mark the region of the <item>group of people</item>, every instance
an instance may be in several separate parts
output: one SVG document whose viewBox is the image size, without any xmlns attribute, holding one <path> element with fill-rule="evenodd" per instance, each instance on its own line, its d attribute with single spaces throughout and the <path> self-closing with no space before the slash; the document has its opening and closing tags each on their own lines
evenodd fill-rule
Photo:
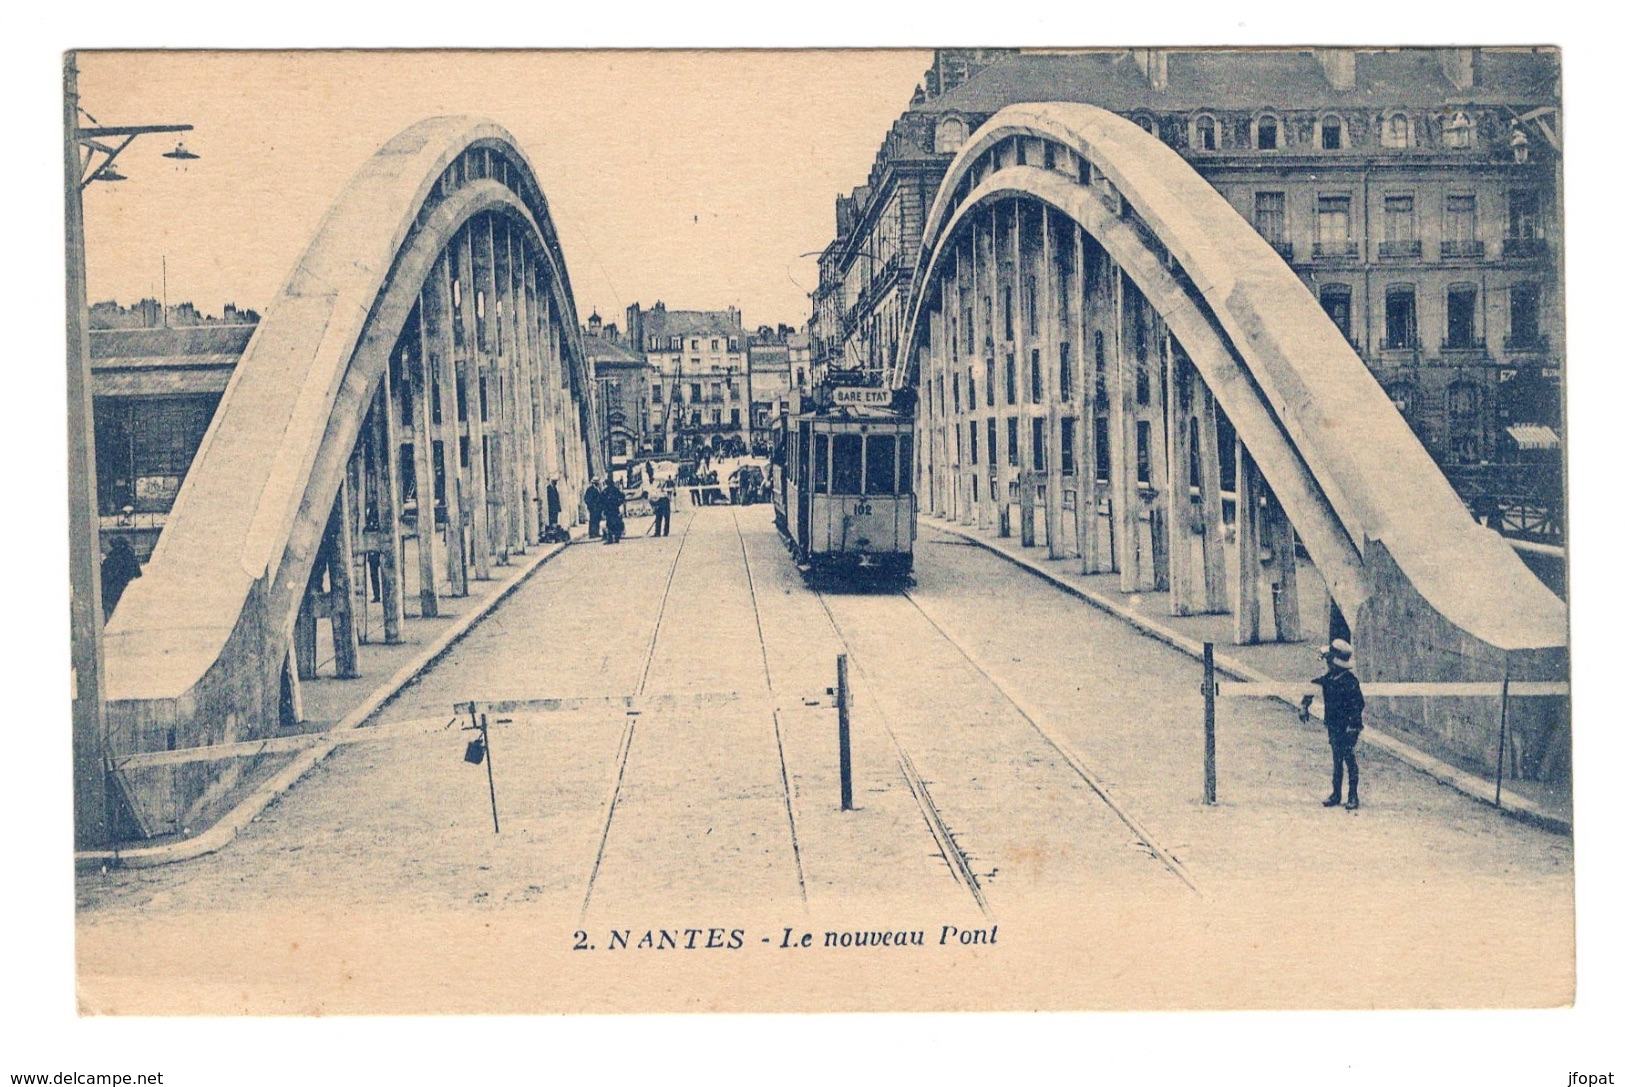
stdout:
<svg viewBox="0 0 1625 1087">
<path fill-rule="evenodd" d="M 617 544 L 624 536 L 624 508 L 627 495 L 615 484 L 614 477 L 594 478 L 583 493 L 583 501 L 587 509 L 589 533 L 590 538 L 602 538 L 605 544 Z"/>
</svg>

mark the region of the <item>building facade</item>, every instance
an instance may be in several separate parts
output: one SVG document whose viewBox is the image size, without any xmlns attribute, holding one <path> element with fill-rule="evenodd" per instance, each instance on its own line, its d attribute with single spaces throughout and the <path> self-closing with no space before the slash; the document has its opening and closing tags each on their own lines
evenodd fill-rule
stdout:
<svg viewBox="0 0 1625 1087">
<path fill-rule="evenodd" d="M 647 310 L 635 303 L 626 310 L 626 341 L 629 348 L 643 353 L 651 367 L 646 429 L 652 454 L 678 454 L 700 449 L 741 452 L 748 450 L 750 432 L 749 343 L 740 311 L 732 307 L 718 311 L 668 310 L 660 300 Z"/>
<path fill-rule="evenodd" d="M 836 199 L 837 235 L 823 255 L 811 329 L 813 366 L 890 367 L 912 298 L 909 287 L 923 221 L 946 166 L 975 131 L 1003 106 L 1028 100 L 1091 103 L 1129 118 L 1178 152 L 1278 251 L 1352 344 L 1465 498 L 1475 502 L 1478 490 L 1530 486 L 1494 466 L 1521 459 L 1527 446 L 1552 445 L 1562 428 L 1563 333 L 1560 102 L 1556 53 L 1533 49 L 1335 49 L 1327 50 L 1130 50 L 956 58 L 946 50 L 881 148 L 866 184 Z M 935 76 L 953 63 L 952 86 Z M 1545 509 L 1555 500 L 1548 480 Z"/>
<path fill-rule="evenodd" d="M 618 467 L 653 450 L 649 430 L 652 367 L 643 353 L 635 349 L 624 339 L 615 323 L 604 324 L 595 311 L 586 325 L 583 346 L 594 377 L 595 403 L 610 465 Z"/>
</svg>

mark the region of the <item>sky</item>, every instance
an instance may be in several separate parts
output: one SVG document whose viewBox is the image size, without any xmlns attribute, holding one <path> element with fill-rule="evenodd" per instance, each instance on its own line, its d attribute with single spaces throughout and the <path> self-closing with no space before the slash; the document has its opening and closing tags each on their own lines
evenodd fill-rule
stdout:
<svg viewBox="0 0 1625 1087">
<path fill-rule="evenodd" d="M 103 124 L 191 123 L 196 129 L 179 137 L 199 158 L 183 164 L 162 157 L 176 137 L 144 135 L 118 159 L 127 182 L 92 184 L 84 196 L 89 300 L 161 298 L 167 263 L 167 297 L 218 315 L 226 301 L 264 312 L 342 187 L 380 145 L 423 116 L 454 113 L 482 116 L 507 127 L 530 157 L 553 212 L 583 322 L 595 308 L 606 321 L 623 321 L 626 305 L 664 300 L 670 308 L 741 308 L 747 326 L 805 322 L 817 270 L 814 256 L 833 237 L 834 197 L 864 182 L 882 140 L 931 62 L 930 51 L 722 51 L 229 53 L 225 52 L 83 53 L 80 57 L 81 106 Z"/>
</svg>

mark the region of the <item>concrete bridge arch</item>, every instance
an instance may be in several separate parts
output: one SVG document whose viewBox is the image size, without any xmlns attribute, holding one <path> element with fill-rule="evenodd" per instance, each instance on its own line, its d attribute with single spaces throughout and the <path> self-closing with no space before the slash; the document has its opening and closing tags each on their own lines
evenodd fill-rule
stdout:
<svg viewBox="0 0 1625 1087">
<path fill-rule="evenodd" d="M 1466 681 L 1567 678 L 1567 610 L 1496 534 L 1477 524 L 1364 364 L 1291 269 L 1234 209 L 1174 151 L 1133 123 L 1094 106 L 1033 102 L 1003 109 L 973 135 L 951 165 L 928 215 L 913 281 L 912 309 L 892 383 L 919 388 L 918 489 L 925 510 L 1010 532 L 1014 507 L 1026 505 L 1023 542 L 1038 543 L 1030 522 L 1041 516 L 1051 558 L 1081 560 L 1084 573 L 1115 573 L 1125 592 L 1166 592 L 1172 613 L 1230 612 L 1236 642 L 1302 638 L 1294 567 L 1300 542 L 1355 639 L 1367 681 Z M 1501 709 L 1492 699 L 1382 699 L 1375 715 L 1426 748 L 1474 765 L 1495 764 Z M 1567 706 L 1559 700 L 1516 700 L 1511 738 L 1520 772 L 1546 777 L 1567 769 Z"/>
<path fill-rule="evenodd" d="M 469 583 L 539 542 L 538 495 L 557 477 L 568 519 L 587 480 L 603 470 L 602 449 L 568 273 L 543 191 L 525 154 L 505 129 L 476 119 L 440 116 L 415 124 L 384 145 L 342 190 L 251 339 L 189 471 L 144 576 L 131 584 L 105 631 L 109 757 L 268 736 L 298 706 L 299 683 L 316 675 L 316 619 L 330 619 L 337 675 L 355 674 L 358 615 L 369 575 L 382 581 L 382 641 L 397 641 L 407 609 L 406 537 L 416 538 L 416 614 L 434 616 L 443 597 L 466 595 Z M 115 774 L 134 820 L 145 835 L 180 829 L 190 808 L 221 783 L 221 767 L 202 762 L 151 774 Z"/>
</svg>

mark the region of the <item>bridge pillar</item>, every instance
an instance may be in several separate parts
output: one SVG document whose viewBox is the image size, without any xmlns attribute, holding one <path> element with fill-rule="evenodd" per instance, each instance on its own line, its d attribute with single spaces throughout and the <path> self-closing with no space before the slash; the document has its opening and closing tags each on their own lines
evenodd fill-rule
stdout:
<svg viewBox="0 0 1625 1087">
<path fill-rule="evenodd" d="M 408 322 L 413 334 L 407 340 L 412 346 L 403 356 L 404 397 L 410 406 L 410 423 L 412 436 L 417 505 L 416 526 L 419 615 L 428 619 L 439 615 L 436 564 L 436 532 L 437 491 L 434 467 L 433 408 L 431 401 L 434 387 L 425 326 L 424 303 L 421 294 L 417 306 Z"/>
<path fill-rule="evenodd" d="M 1166 391 L 1164 438 L 1166 462 L 1163 472 L 1167 494 L 1165 527 L 1171 614 L 1188 615 L 1198 610 L 1191 575 L 1193 536 L 1192 530 L 1190 421 L 1192 404 L 1190 364 L 1164 330 L 1164 380 Z"/>
<path fill-rule="evenodd" d="M 471 223 L 453 241 L 456 274 L 453 301 L 456 317 L 462 330 L 463 351 L 459 360 L 463 364 L 469 486 L 467 496 L 471 525 L 471 543 L 473 575 L 476 580 L 490 580 L 491 550 L 490 517 L 486 460 L 486 421 L 488 402 L 486 377 L 479 340 L 478 298 L 473 263 L 473 229 Z"/>
<path fill-rule="evenodd" d="M 1103 278 L 1109 300 L 1108 334 L 1105 339 L 1110 377 L 1108 388 L 1109 433 L 1111 445 L 1110 466 L 1113 565 L 1119 575 L 1119 586 L 1124 593 L 1139 592 L 1139 500 L 1137 480 L 1135 419 L 1128 405 L 1133 389 L 1125 342 L 1124 290 L 1121 269 L 1111 262 L 1108 275 Z"/>
<path fill-rule="evenodd" d="M 371 473 L 370 488 L 377 513 L 378 537 L 367 543 L 378 552 L 379 594 L 383 615 L 384 640 L 386 644 L 399 644 L 404 617 L 403 595 L 401 591 L 401 497 L 397 467 L 400 447 L 395 428 L 397 408 L 390 368 L 387 364 L 375 395 L 371 421 L 368 426 L 372 440 L 370 463 Z"/>
<path fill-rule="evenodd" d="M 1047 449 L 1045 464 L 1045 543 L 1050 559 L 1061 559 L 1066 553 L 1063 485 L 1063 400 L 1069 399 L 1070 390 L 1063 385 L 1061 358 L 1070 349 L 1068 341 L 1070 329 L 1066 321 L 1066 305 L 1061 286 L 1060 253 L 1049 208 L 1046 204 L 1042 210 L 1042 258 L 1040 327 L 1043 332 L 1043 379 L 1049 395 L 1044 399 Z"/>
<path fill-rule="evenodd" d="M 1259 592 L 1261 579 L 1260 556 L 1261 533 L 1260 516 L 1261 478 L 1252 457 L 1238 440 L 1235 444 L 1236 470 L 1236 542 L 1237 570 L 1232 601 L 1234 640 L 1237 645 L 1256 644 L 1260 639 L 1261 622 Z"/>
<path fill-rule="evenodd" d="M 1225 552 L 1225 531 L 1221 485 L 1220 443 L 1218 437 L 1218 409 L 1211 391 L 1199 376 L 1194 376 L 1196 436 L 1201 516 L 1204 602 L 1207 613 L 1223 613 L 1228 609 Z"/>
<path fill-rule="evenodd" d="M 335 674 L 337 678 L 356 678 L 359 674 L 359 644 L 352 574 L 355 549 L 353 472 L 347 469 L 334 506 L 325 547 L 329 585 L 327 604 L 334 648 Z"/>
<path fill-rule="evenodd" d="M 457 360 L 452 260 L 449 249 L 439 256 L 430 275 L 431 289 L 421 294 L 420 303 L 433 318 L 434 335 L 431 341 L 437 353 L 441 423 L 441 453 L 447 523 L 445 544 L 448 593 L 453 596 L 467 596 L 467 548 L 463 497 L 466 493 L 463 422 L 467 401 Z"/>
</svg>

